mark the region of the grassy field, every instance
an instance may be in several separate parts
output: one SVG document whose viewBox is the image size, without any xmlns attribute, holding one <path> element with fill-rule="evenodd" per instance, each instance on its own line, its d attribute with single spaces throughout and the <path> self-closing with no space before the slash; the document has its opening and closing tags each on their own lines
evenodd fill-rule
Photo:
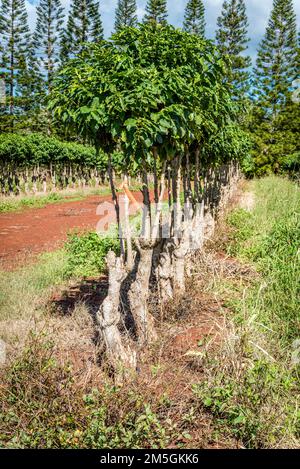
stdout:
<svg viewBox="0 0 300 469">
<path fill-rule="evenodd" d="M 286 447 L 299 447 L 300 425 L 299 347 L 300 329 L 300 264 L 299 260 L 300 236 L 300 188 L 287 180 L 271 177 L 257 180 L 247 184 L 247 190 L 255 194 L 255 206 L 252 213 L 239 208 L 229 214 L 225 230 L 227 234 L 223 247 L 228 254 L 237 258 L 242 266 L 241 273 L 228 280 L 221 276 L 214 281 L 213 289 L 233 313 L 227 327 L 228 333 L 224 345 L 214 357 L 207 357 L 205 364 L 205 380 L 194 388 L 205 408 L 210 410 L 217 420 L 220 431 L 227 431 L 241 441 L 242 445 L 251 448 Z"/>
<path fill-rule="evenodd" d="M 160 330 L 161 340 L 143 356 L 143 374 L 126 386 L 118 387 L 110 379 L 104 364 L 99 367 L 101 352 L 92 341 L 95 333 L 88 301 L 77 301 L 71 315 L 63 316 L 54 308 L 52 300 L 65 292 L 71 293 L 84 283 L 83 277 L 93 275 L 94 280 L 103 271 L 105 254 L 111 246 L 88 233 L 83 238 L 71 237 L 66 248 L 58 252 L 41 256 L 38 264 L 12 272 L 1 272 L 0 283 L 0 337 L 7 343 L 8 361 L 3 369 L 0 390 L 0 447 L 72 448 L 166 448 L 169 444 L 184 447 L 299 448 L 300 426 L 300 385 L 299 381 L 300 341 L 300 305 L 299 300 L 300 272 L 299 254 L 300 242 L 300 187 L 287 180 L 271 177 L 245 183 L 242 199 L 249 194 L 254 201 L 250 211 L 235 205 L 219 224 L 215 238 L 205 253 L 196 259 L 192 278 L 185 296 L 166 308 Z M 174 338 L 174 327 L 188 330 L 203 323 L 202 309 L 215 321 L 219 339 L 215 342 L 205 338 L 183 358 L 181 354 L 175 355 L 167 349 Z M 218 305 L 217 314 L 212 307 L 206 305 Z M 174 392 L 170 389 L 174 381 Z"/>
</svg>

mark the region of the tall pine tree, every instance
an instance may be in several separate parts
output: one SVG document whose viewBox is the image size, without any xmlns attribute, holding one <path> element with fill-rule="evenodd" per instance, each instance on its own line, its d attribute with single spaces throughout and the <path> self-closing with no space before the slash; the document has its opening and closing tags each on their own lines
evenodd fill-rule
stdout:
<svg viewBox="0 0 300 469">
<path fill-rule="evenodd" d="M 118 32 L 121 28 L 129 26 L 131 27 L 137 25 L 137 9 L 136 0 L 119 0 L 116 11 L 115 24 L 115 31 Z"/>
<path fill-rule="evenodd" d="M 251 64 L 251 58 L 244 54 L 247 49 L 248 37 L 248 20 L 246 12 L 246 8 L 244 0 L 229 0 L 223 2 L 221 15 L 217 21 L 218 29 L 216 35 L 217 42 L 223 55 L 230 57 L 230 64 L 226 78 L 227 82 L 231 85 L 233 97 L 240 98 L 244 96 L 250 89 L 250 77 L 249 68 Z"/>
<path fill-rule="evenodd" d="M 168 13 L 167 10 L 167 0 L 148 0 L 146 7 L 146 14 L 144 20 L 146 22 L 153 22 L 160 23 L 162 24 L 167 22 Z"/>
<path fill-rule="evenodd" d="M 272 171 L 277 172 L 295 165 L 297 161 L 299 166 L 300 150 L 299 132 L 300 112 L 300 107 L 298 103 L 293 102 L 293 92 L 292 83 L 299 74 L 299 58 L 297 48 L 297 39 L 296 18 L 292 0 L 274 0 L 270 17 L 264 37 L 259 47 L 253 83 L 254 98 L 252 130 L 255 142 L 254 153 L 254 159 L 257 174 L 262 174 Z"/>
<path fill-rule="evenodd" d="M 201 37 L 205 37 L 205 9 L 202 0 L 189 0 L 186 6 L 184 21 L 183 25 L 183 29 L 189 33 L 197 35 Z"/>
<path fill-rule="evenodd" d="M 103 28 L 99 6 L 99 1 L 95 0 L 72 0 L 66 27 L 62 35 L 61 42 L 61 50 L 60 57 L 63 63 L 65 61 L 70 57 L 75 55 L 82 50 L 83 43 L 88 42 L 96 42 L 103 39 Z"/>
<path fill-rule="evenodd" d="M 0 10 L 0 42 L 2 46 L 1 64 L 4 70 L 4 76 L 8 89 L 8 98 L 9 112 L 12 116 L 15 111 L 15 107 L 17 103 L 18 89 L 27 72 L 28 51 L 31 50 L 30 43 L 30 35 L 27 18 L 27 13 L 25 5 L 25 0 L 2 0 Z"/>
<path fill-rule="evenodd" d="M 292 0 L 273 0 L 273 6 L 270 17 L 264 37 L 259 46 L 258 54 L 254 76 L 255 95 L 260 105 L 266 112 L 275 116 L 285 104 L 287 95 L 290 89 L 292 81 L 294 80 L 297 73 L 297 39 L 296 16 Z"/>
<path fill-rule="evenodd" d="M 41 0 L 37 8 L 37 19 L 36 28 L 33 37 L 33 43 L 38 59 L 40 70 L 45 79 L 46 89 L 47 93 L 49 91 L 55 69 L 59 61 L 59 57 L 60 37 L 63 29 L 64 17 L 64 9 L 61 4 L 60 0 Z"/>
</svg>

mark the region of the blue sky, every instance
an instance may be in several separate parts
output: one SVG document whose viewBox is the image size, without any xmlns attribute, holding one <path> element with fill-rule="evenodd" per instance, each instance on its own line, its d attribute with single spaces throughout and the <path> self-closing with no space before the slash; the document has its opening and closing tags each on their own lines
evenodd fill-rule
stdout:
<svg viewBox="0 0 300 469">
<path fill-rule="evenodd" d="M 257 47 L 264 33 L 270 13 L 272 5 L 272 0 L 246 0 L 246 4 L 250 27 L 249 28 L 249 36 L 252 40 L 249 44 L 249 54 L 255 60 Z M 203 0 L 205 5 L 206 11 L 207 35 L 210 39 L 214 37 L 216 28 L 216 22 L 221 10 L 223 0 Z M 108 37 L 113 29 L 115 8 L 117 4 L 117 0 L 100 0 L 100 7 L 106 37 Z M 176 26 L 181 26 L 187 0 L 168 0 L 169 22 Z M 29 16 L 30 27 L 34 30 L 35 22 L 35 6 L 39 0 L 25 0 Z M 146 0 L 137 0 L 138 12 L 139 20 L 144 16 L 145 10 Z M 298 30 L 300 27 L 300 0 L 294 0 L 294 5 L 297 16 Z M 64 7 L 69 8 L 70 0 L 61 0 Z"/>
</svg>

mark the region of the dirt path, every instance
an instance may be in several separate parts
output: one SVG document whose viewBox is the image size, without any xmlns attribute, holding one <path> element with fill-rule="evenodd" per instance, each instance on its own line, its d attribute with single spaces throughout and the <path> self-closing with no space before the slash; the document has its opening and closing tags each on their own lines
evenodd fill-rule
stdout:
<svg viewBox="0 0 300 469">
<path fill-rule="evenodd" d="M 56 203 L 48 205 L 46 207 L 35 209 L 28 209 L 19 213 L 10 213 L 0 214 L 0 268 L 10 270 L 22 264 L 30 258 L 40 253 L 54 250 L 58 248 L 66 241 L 68 232 L 74 229 L 84 230 L 87 229 L 96 229 L 97 222 L 102 218 L 96 212 L 98 205 L 102 202 L 111 202 L 111 195 L 105 196 L 90 196 L 81 201 Z M 246 192 L 240 196 L 240 206 L 245 209 L 251 211 L 255 204 L 255 198 L 253 193 Z M 138 201 L 143 200 L 140 192 L 134 192 L 135 196 Z"/>
<path fill-rule="evenodd" d="M 0 214 L 0 268 L 7 270 L 12 269 L 24 263 L 25 260 L 42 252 L 54 250 L 61 246 L 66 239 L 69 231 L 76 228 L 80 230 L 89 229 L 96 229 L 97 222 L 102 218 L 96 212 L 98 205 L 102 202 L 111 202 L 111 195 L 106 196 L 91 196 L 81 201 L 50 204 L 43 208 L 33 209 L 29 209 L 19 213 L 10 213 Z M 136 200 L 141 201 L 142 197 L 140 193 L 135 193 Z"/>
</svg>

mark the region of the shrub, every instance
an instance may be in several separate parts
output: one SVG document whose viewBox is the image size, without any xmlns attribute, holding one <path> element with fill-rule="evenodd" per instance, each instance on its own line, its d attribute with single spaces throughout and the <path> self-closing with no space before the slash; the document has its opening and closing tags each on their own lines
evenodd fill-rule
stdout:
<svg viewBox="0 0 300 469">
<path fill-rule="evenodd" d="M 80 235 L 77 233 L 70 234 L 66 247 L 68 258 L 68 263 L 67 272 L 73 276 L 87 276 L 85 277 L 97 275 L 105 270 L 105 258 L 109 250 L 112 250 L 118 254 L 119 254 L 120 245 L 118 239 L 113 237 L 101 237 L 95 232 L 87 232 Z"/>
<path fill-rule="evenodd" d="M 50 163 L 55 164 L 74 164 L 98 167 L 102 169 L 106 167 L 106 156 L 101 152 L 97 157 L 96 151 L 93 147 L 77 143 L 62 141 L 54 137 L 47 137 L 44 135 L 36 133 L 28 134 L 11 134 L 9 133 L 0 135 L 0 162 L 10 164 L 17 168 L 24 167 L 32 167 L 38 164 L 48 166 Z"/>
</svg>

